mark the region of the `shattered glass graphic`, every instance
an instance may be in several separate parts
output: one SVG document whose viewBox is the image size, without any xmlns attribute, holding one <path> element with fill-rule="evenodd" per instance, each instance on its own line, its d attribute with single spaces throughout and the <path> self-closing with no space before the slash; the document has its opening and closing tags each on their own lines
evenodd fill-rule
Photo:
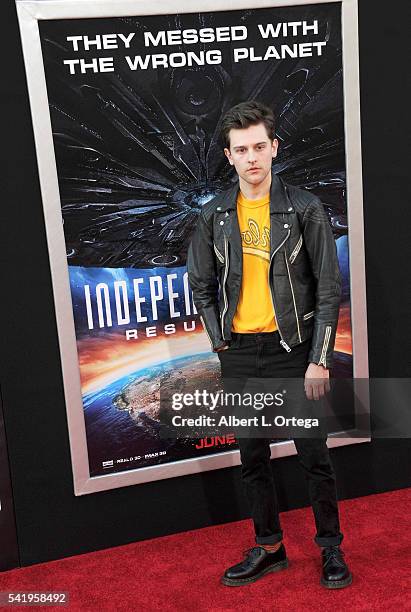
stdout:
<svg viewBox="0 0 411 612">
<path fill-rule="evenodd" d="M 53 133 L 68 261 L 72 266 L 144 268 L 184 265 L 189 241 L 202 205 L 234 182 L 235 176 L 224 155 L 219 133 L 222 116 L 234 104 L 249 99 L 258 99 L 275 110 L 280 151 L 272 167 L 288 182 L 311 190 L 321 198 L 329 215 L 336 237 L 347 234 L 340 4 L 334 3 L 318 6 L 265 9 L 183 15 L 124 18 L 39 21 Z M 216 43 L 213 47 L 222 49 L 222 64 L 169 69 L 162 68 L 131 71 L 124 61 L 124 55 L 188 51 L 184 45 L 161 49 L 144 47 L 141 34 L 146 31 L 172 30 L 245 24 L 250 31 L 257 31 L 257 23 L 302 20 L 312 22 L 314 13 L 319 22 L 320 34 L 315 40 L 327 40 L 327 45 L 321 57 L 233 63 L 231 48 L 245 44 L 232 42 Z M 78 57 L 65 38 L 69 35 L 136 32 L 134 48 L 90 52 L 86 57 L 114 56 L 116 71 L 111 73 L 69 75 L 63 59 Z M 270 44 L 281 44 L 282 38 L 268 41 L 255 39 L 244 42 L 258 53 Z M 190 45 L 190 50 L 211 49 L 213 45 Z M 303 36 L 286 43 L 311 40 Z"/>
</svg>

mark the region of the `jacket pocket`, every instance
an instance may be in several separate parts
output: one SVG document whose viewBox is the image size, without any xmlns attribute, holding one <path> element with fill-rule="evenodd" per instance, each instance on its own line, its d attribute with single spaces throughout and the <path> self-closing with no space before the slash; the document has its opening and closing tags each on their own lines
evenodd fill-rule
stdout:
<svg viewBox="0 0 411 612">
<path fill-rule="evenodd" d="M 295 260 L 302 246 L 303 238 L 302 233 L 293 249 L 289 258 L 289 262 L 292 264 Z"/>
<path fill-rule="evenodd" d="M 215 253 L 217 257 L 217 258 L 220 262 L 220 263 L 224 264 L 225 262 L 225 258 L 224 256 L 219 250 L 215 244 L 213 244 Z"/>
<path fill-rule="evenodd" d="M 303 321 L 306 321 L 313 317 L 315 313 L 315 311 L 313 310 L 303 315 Z"/>
</svg>

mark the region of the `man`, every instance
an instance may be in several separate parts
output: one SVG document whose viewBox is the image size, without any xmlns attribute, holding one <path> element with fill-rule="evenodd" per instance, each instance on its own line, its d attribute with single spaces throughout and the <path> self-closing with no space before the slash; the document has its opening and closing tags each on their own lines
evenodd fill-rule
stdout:
<svg viewBox="0 0 411 612">
<path fill-rule="evenodd" d="M 219 355 L 223 380 L 232 377 L 302 377 L 308 399 L 318 400 L 328 389 L 339 309 L 341 283 L 334 239 L 327 216 L 319 199 L 308 192 L 286 184 L 272 172 L 272 160 L 276 157 L 278 148 L 272 111 L 255 100 L 237 105 L 227 112 L 221 124 L 225 155 L 238 174 L 239 183 L 203 206 L 188 254 L 187 267 L 195 304 L 213 349 Z M 286 568 L 288 563 L 280 526 L 278 502 L 270 462 L 269 439 L 239 438 L 243 484 L 254 524 L 256 545 L 247 552 L 244 560 L 227 570 L 222 578 L 223 584 L 231 586 L 246 585 L 269 573 Z M 351 584 L 352 578 L 339 547 L 343 537 L 340 530 L 334 473 L 325 438 L 295 438 L 298 457 L 306 476 L 317 529 L 316 542 L 322 549 L 322 584 L 329 588 L 341 588 Z"/>
</svg>

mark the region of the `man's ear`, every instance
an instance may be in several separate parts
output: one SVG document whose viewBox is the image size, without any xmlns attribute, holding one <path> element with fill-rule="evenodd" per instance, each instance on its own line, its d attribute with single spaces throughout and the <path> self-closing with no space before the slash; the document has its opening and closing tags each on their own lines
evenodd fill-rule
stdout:
<svg viewBox="0 0 411 612">
<path fill-rule="evenodd" d="M 274 159 L 277 155 L 279 143 L 278 139 L 274 138 L 272 142 L 272 158 Z"/>
<path fill-rule="evenodd" d="M 224 148 L 224 153 L 226 156 L 230 164 L 230 165 L 234 165 L 230 151 L 228 148 Z"/>
</svg>

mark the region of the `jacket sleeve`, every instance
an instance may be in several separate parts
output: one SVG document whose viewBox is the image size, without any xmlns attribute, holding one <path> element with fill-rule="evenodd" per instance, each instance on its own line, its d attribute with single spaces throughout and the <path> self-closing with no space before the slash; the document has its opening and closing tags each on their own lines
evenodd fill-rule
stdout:
<svg viewBox="0 0 411 612">
<path fill-rule="evenodd" d="M 309 355 L 309 361 L 330 368 L 333 364 L 333 353 L 337 328 L 341 293 L 341 279 L 335 242 L 327 215 L 321 202 L 318 198 L 314 198 L 307 206 L 303 216 L 303 234 L 306 248 L 310 261 L 312 270 L 316 283 L 316 300 L 313 332 L 311 349 Z"/>
<path fill-rule="evenodd" d="M 214 251 L 212 229 L 205 219 L 203 212 L 200 212 L 198 224 L 191 241 L 188 252 L 187 261 L 188 278 L 193 294 L 193 300 L 205 330 L 207 334 L 213 351 L 225 344 L 221 330 L 218 303 L 218 292 L 219 288 Z"/>
</svg>

